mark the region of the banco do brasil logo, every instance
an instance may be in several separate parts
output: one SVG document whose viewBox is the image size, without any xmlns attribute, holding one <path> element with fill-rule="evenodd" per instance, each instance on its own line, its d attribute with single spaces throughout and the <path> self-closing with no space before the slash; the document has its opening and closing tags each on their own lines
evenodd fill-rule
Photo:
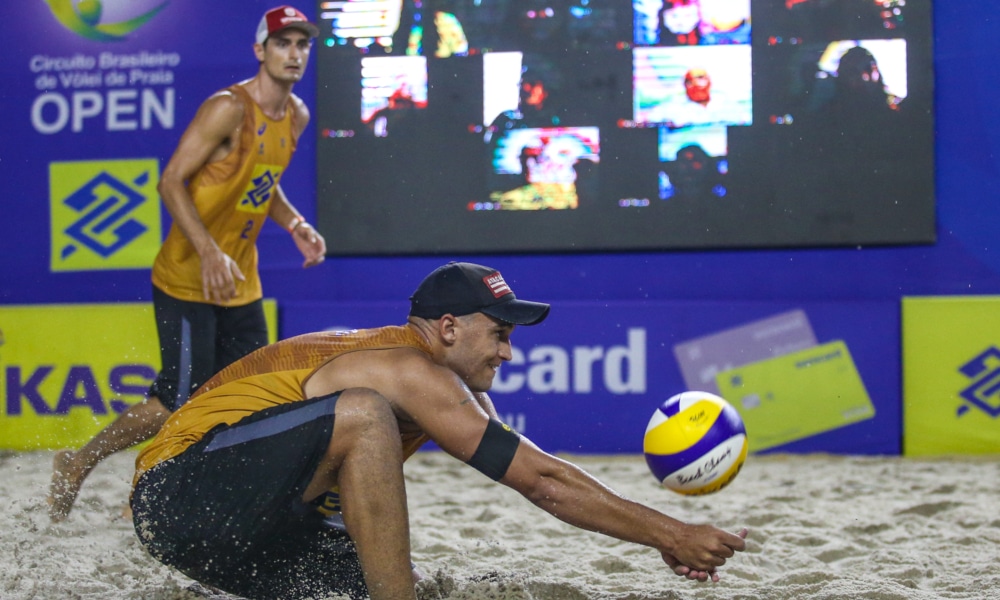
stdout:
<svg viewBox="0 0 1000 600">
<path fill-rule="evenodd" d="M 167 0 L 155 0 L 151 2 L 138 2 L 132 0 L 52 0 L 46 0 L 53 15 L 63 26 L 80 36 L 91 40 L 104 42 L 122 40 L 156 16 L 168 4 Z M 124 12 L 119 10 L 109 10 L 126 7 L 129 14 L 119 15 L 113 13 Z M 142 6 L 137 15 L 135 8 L 136 4 Z"/>
<path fill-rule="evenodd" d="M 157 159 L 132 159 L 111 161 L 55 162 L 50 164 L 51 253 L 50 266 L 52 271 L 80 271 L 110 269 L 145 268 L 151 266 L 159 247 L 161 229 L 158 196 L 156 189 L 159 173 Z"/>
<path fill-rule="evenodd" d="M 1000 350 L 995 346 L 991 346 L 960 367 L 959 372 L 970 380 L 970 385 L 959 392 L 967 404 L 960 405 L 956 412 L 958 416 L 962 416 L 972 408 L 978 409 L 993 418 L 1000 416 Z"/>
</svg>

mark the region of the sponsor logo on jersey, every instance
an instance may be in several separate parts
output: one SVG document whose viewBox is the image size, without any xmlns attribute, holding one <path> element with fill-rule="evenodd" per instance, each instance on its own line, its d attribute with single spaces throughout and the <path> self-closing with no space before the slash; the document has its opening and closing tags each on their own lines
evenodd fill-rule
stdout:
<svg viewBox="0 0 1000 600">
<path fill-rule="evenodd" d="M 239 201 L 237 209 L 246 212 L 261 214 L 266 214 L 270 208 L 269 202 L 273 193 L 279 182 L 281 173 L 281 169 L 273 165 L 256 165 L 248 188 Z"/>
</svg>

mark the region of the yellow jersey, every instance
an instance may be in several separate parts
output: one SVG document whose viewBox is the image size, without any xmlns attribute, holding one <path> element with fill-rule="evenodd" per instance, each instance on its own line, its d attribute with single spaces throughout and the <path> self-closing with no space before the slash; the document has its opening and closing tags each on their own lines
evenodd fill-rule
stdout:
<svg viewBox="0 0 1000 600">
<path fill-rule="evenodd" d="M 225 90 L 244 102 L 246 108 L 237 146 L 222 160 L 205 164 L 188 183 L 188 189 L 201 220 L 222 251 L 236 262 L 246 279 L 242 281 L 236 280 L 236 296 L 219 304 L 225 306 L 242 306 L 262 298 L 262 288 L 258 271 L 257 238 L 271 207 L 270 201 L 297 145 L 294 103 L 290 98 L 281 121 L 268 118 L 240 83 Z M 208 302 L 203 293 L 200 258 L 194 248 L 174 222 L 154 262 L 152 273 L 152 283 L 169 296 L 185 301 Z"/>
<path fill-rule="evenodd" d="M 414 328 L 405 325 L 340 332 L 318 332 L 293 337 L 262 348 L 233 363 L 218 373 L 194 393 L 190 400 L 171 415 L 155 438 L 137 456 L 134 484 L 144 472 L 162 462 L 179 455 L 219 424 L 231 425 L 261 410 L 282 404 L 306 400 L 304 385 L 316 370 L 335 358 L 350 352 L 410 347 L 430 355 L 430 347 Z M 430 438 L 425 435 L 407 434 L 402 439 L 404 457 L 409 457 Z"/>
</svg>

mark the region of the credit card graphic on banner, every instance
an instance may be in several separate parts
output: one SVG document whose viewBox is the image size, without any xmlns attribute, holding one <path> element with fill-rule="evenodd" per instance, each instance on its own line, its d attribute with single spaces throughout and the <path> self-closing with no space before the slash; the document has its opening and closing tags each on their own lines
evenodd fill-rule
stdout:
<svg viewBox="0 0 1000 600">
<path fill-rule="evenodd" d="M 818 342 L 806 313 L 797 309 L 683 342 L 674 346 L 674 354 L 688 389 L 717 393 L 716 377 L 720 372 L 737 367 L 815 346 Z"/>
<path fill-rule="evenodd" d="M 720 394 L 738 409 L 746 426 L 751 452 L 764 450 L 875 417 L 874 407 L 845 343 L 837 340 L 800 351 L 750 364 L 720 373 L 717 378 Z"/>
</svg>

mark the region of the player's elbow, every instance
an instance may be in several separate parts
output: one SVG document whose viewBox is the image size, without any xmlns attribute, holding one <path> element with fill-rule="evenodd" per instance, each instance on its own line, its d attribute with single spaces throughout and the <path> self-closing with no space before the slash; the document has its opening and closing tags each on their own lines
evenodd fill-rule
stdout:
<svg viewBox="0 0 1000 600">
<path fill-rule="evenodd" d="M 157 192 L 164 201 L 169 201 L 173 196 L 173 192 L 179 188 L 183 188 L 185 184 L 184 178 L 168 167 L 161 175 L 157 183 Z"/>
</svg>

